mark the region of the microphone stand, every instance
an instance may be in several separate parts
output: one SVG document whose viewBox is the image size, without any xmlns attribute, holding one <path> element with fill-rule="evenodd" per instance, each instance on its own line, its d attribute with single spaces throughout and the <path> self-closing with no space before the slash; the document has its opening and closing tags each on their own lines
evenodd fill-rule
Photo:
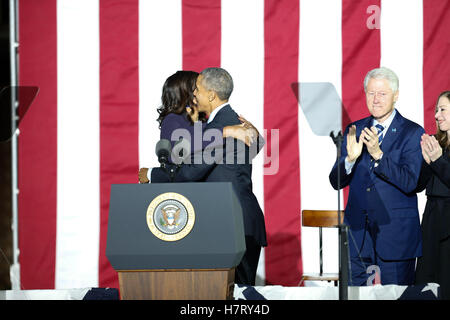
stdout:
<svg viewBox="0 0 450 320">
<path fill-rule="evenodd" d="M 339 300 L 348 300 L 348 286 L 349 272 L 348 263 L 349 259 L 348 248 L 348 226 L 341 222 L 341 216 L 340 189 L 340 168 L 341 150 L 343 138 L 341 131 L 335 136 L 333 132 L 329 134 L 337 148 L 337 180 L 338 202 L 338 221 L 339 243 Z"/>
</svg>

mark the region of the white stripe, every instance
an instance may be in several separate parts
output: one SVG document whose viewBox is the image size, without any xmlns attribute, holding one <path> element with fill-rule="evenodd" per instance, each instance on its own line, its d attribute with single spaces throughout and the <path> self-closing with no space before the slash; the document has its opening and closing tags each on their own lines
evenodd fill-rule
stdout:
<svg viewBox="0 0 450 320">
<path fill-rule="evenodd" d="M 342 61 L 341 26 L 341 1 L 329 0 L 311 1 L 300 1 L 299 82 L 331 82 L 335 87 L 337 92 L 341 97 L 341 65 Z M 337 192 L 331 187 L 328 176 L 335 160 L 336 149 L 330 137 L 326 136 L 316 136 L 311 129 L 314 124 L 310 124 L 301 108 L 299 106 L 299 118 L 300 167 L 301 187 L 301 209 L 332 210 L 337 210 Z M 304 272 L 319 272 L 319 249 L 318 230 L 314 228 L 302 227 L 302 259 Z M 328 229 L 323 231 L 324 272 L 338 272 L 338 252 L 337 231 L 333 229 Z"/>
<path fill-rule="evenodd" d="M 423 64 L 423 0 L 412 0 L 410 1 L 382 1 L 381 6 L 381 61 L 380 65 L 390 68 L 396 73 L 399 78 L 399 98 L 396 105 L 400 113 L 405 117 L 423 126 L 424 124 L 423 85 L 423 76 L 422 72 Z M 424 193 L 419 194 L 419 212 L 422 213 L 424 209 L 426 200 Z"/>
<path fill-rule="evenodd" d="M 71 1 L 61 0 L 57 2 L 57 101 L 58 105 L 57 118 L 57 228 L 55 289 L 98 286 L 99 234 L 99 2 L 90 0 Z"/>
<path fill-rule="evenodd" d="M 181 1 L 159 1 L 157 7 L 153 1 L 139 1 L 139 8 L 139 159 L 140 167 L 152 167 L 159 166 L 154 150 L 160 136 L 157 120 L 158 116 L 157 109 L 161 104 L 162 88 L 166 78 L 182 68 L 182 28 Z"/>
<path fill-rule="evenodd" d="M 422 75 L 423 59 L 423 5 L 422 0 L 411 0 L 406 3 L 403 1 L 382 1 L 381 10 L 381 61 L 380 65 L 390 68 L 396 73 L 399 78 L 400 85 L 399 90 L 399 99 L 397 105 L 399 110 L 402 115 L 411 120 L 423 126 L 423 79 Z"/>
<path fill-rule="evenodd" d="M 221 10 L 221 40 L 221 66 L 232 75 L 234 83 L 234 90 L 230 99 L 230 104 L 237 113 L 241 114 L 255 126 L 261 134 L 263 134 L 264 116 L 263 111 L 264 105 L 264 1 L 256 0 L 243 1 L 235 0 L 222 1 Z M 264 153 L 262 150 L 253 161 L 253 172 L 252 176 L 253 186 L 253 191 L 261 207 L 264 208 L 263 172 Z M 257 281 L 265 279 L 264 253 L 262 251 L 257 273 Z"/>
</svg>

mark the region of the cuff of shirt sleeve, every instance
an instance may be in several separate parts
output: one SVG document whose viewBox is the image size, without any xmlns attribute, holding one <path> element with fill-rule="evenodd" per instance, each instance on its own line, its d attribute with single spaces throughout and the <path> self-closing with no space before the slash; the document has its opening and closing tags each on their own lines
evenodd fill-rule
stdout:
<svg viewBox="0 0 450 320">
<path fill-rule="evenodd" d="M 354 165 L 356 161 L 352 162 L 349 162 L 346 156 L 345 161 L 345 167 L 346 173 L 348 176 L 351 172 Z"/>
</svg>

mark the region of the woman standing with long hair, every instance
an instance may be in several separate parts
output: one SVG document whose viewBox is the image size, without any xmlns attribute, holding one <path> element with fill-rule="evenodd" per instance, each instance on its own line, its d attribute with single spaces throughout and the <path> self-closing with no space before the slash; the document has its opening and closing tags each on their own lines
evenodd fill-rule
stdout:
<svg viewBox="0 0 450 320">
<path fill-rule="evenodd" d="M 418 260 L 416 271 L 416 284 L 431 283 L 436 283 L 440 284 L 442 299 L 450 299 L 450 91 L 444 91 L 439 95 L 435 110 L 435 116 L 437 131 L 436 136 L 423 135 L 421 142 L 422 154 L 424 159 L 418 185 L 419 192 L 426 188 L 427 201 L 422 220 L 423 254 Z"/>
</svg>

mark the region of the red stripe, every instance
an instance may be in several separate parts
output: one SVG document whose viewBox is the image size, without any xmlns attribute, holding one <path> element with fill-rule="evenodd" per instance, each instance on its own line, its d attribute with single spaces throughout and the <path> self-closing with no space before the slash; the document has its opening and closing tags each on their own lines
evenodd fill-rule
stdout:
<svg viewBox="0 0 450 320">
<path fill-rule="evenodd" d="M 265 0 L 265 20 L 264 33 L 265 51 L 264 114 L 264 127 L 269 133 L 271 129 L 279 129 L 279 170 L 276 175 L 264 175 L 264 186 L 265 212 L 268 246 L 265 251 L 266 283 L 290 286 L 298 284 L 302 273 L 300 236 L 300 182 L 299 159 L 298 120 L 298 102 L 292 91 L 292 84 L 298 82 L 299 10 L 299 2 L 287 0 Z M 271 155 L 271 147 L 270 135 L 266 144 L 267 152 Z"/>
<path fill-rule="evenodd" d="M 56 246 L 57 152 L 57 63 L 56 0 L 21 0 L 19 4 L 19 32 L 20 45 L 19 74 L 19 84 L 23 86 L 37 86 L 40 90 L 37 96 L 20 125 L 18 172 L 19 197 L 18 201 L 19 215 L 19 238 L 21 277 L 22 289 L 54 289 Z"/>
<path fill-rule="evenodd" d="M 361 119 L 370 115 L 366 105 L 364 88 L 363 84 L 365 76 L 369 70 L 379 67 L 381 53 L 380 44 L 380 30 L 376 28 L 372 29 L 368 28 L 367 24 L 368 18 L 370 23 L 372 18 L 379 19 L 379 17 L 374 17 L 375 12 L 366 13 L 369 7 L 374 5 L 380 7 L 380 0 L 363 0 L 359 1 L 347 0 L 342 0 L 342 54 L 343 58 L 342 65 L 342 87 L 343 117 L 342 121 L 343 129 L 351 122 Z M 344 198 L 346 203 L 348 196 L 348 187 L 344 189 Z"/>
<path fill-rule="evenodd" d="M 183 61 L 182 66 L 183 70 L 191 70 L 199 72 L 208 67 L 220 67 L 221 47 L 221 0 L 182 0 L 182 21 Z"/>
<path fill-rule="evenodd" d="M 439 94 L 443 91 L 450 90 L 450 62 L 450 42 L 449 38 L 450 22 L 448 15 L 450 11 L 450 1 L 423 1 L 423 26 L 424 32 L 423 73 L 424 101 L 424 127 L 427 133 L 432 134 L 436 133 L 436 124 L 434 118 L 435 105 Z"/>
<path fill-rule="evenodd" d="M 138 42 L 138 32 L 139 4 L 138 0 L 100 0 L 100 7 L 100 203 L 101 207 L 100 212 L 100 240 L 99 283 L 100 287 L 118 287 L 117 273 L 113 270 L 105 255 L 110 192 L 111 184 L 137 183 L 137 173 L 139 169 L 138 148 L 139 77 Z M 154 44 L 156 49 L 158 44 Z"/>
</svg>

